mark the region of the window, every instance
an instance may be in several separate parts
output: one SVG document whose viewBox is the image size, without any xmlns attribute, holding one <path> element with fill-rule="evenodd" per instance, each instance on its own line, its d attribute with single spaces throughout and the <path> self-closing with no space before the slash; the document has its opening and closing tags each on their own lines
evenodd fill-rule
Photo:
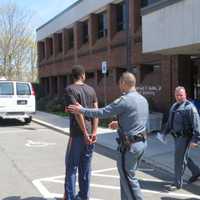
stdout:
<svg viewBox="0 0 200 200">
<path fill-rule="evenodd" d="M 75 48 L 74 47 L 74 37 L 73 28 L 68 30 L 69 31 L 68 35 L 69 33 L 69 47 L 68 45 L 69 49 Z"/>
<path fill-rule="evenodd" d="M 58 33 L 58 52 L 62 52 L 63 50 L 63 37 L 62 33 Z"/>
<path fill-rule="evenodd" d="M 58 83 L 57 79 L 58 81 L 57 77 L 53 77 L 53 90 L 54 94 L 57 94 L 58 92 Z"/>
<path fill-rule="evenodd" d="M 158 2 L 162 0 L 141 0 L 141 6 L 142 8 L 150 5 Z"/>
<path fill-rule="evenodd" d="M 49 38 L 48 42 L 49 40 L 49 50 L 50 48 L 49 53 L 51 57 L 53 54 L 53 39 L 51 38 Z"/>
<path fill-rule="evenodd" d="M 120 3 L 116 5 L 117 19 L 117 31 L 120 31 L 125 30 L 126 22 L 126 11 L 125 13 L 126 9 L 125 4 L 123 1 L 122 3 Z"/>
<path fill-rule="evenodd" d="M 116 83 L 119 84 L 119 80 L 122 74 L 126 71 L 128 71 L 124 68 L 116 68 Z"/>
<path fill-rule="evenodd" d="M 141 0 L 141 8 L 146 7 L 148 4 L 148 0 Z"/>
<path fill-rule="evenodd" d="M 18 95 L 31 95 L 31 93 L 30 89 L 29 84 L 23 83 L 16 83 L 17 96 Z"/>
<path fill-rule="evenodd" d="M 88 42 L 88 21 L 84 21 L 83 23 L 82 21 L 82 44 L 84 44 Z"/>
<path fill-rule="evenodd" d="M 14 93 L 13 84 L 11 83 L 2 83 L 4 82 L 0 83 L 0 95 L 13 95 Z"/>
<path fill-rule="evenodd" d="M 39 42 L 39 59 L 40 61 L 44 59 L 45 57 L 45 43 L 43 42 Z"/>
<path fill-rule="evenodd" d="M 156 72 L 160 74 L 160 65 L 158 64 L 144 64 L 143 66 L 142 64 L 141 71 L 141 81 L 142 81 L 148 76 L 153 73 L 157 73 Z"/>
<path fill-rule="evenodd" d="M 87 72 L 86 74 L 86 78 L 89 79 L 93 79 L 94 77 L 94 72 Z"/>
<path fill-rule="evenodd" d="M 98 30 L 97 37 L 98 39 L 104 37 L 108 36 L 107 35 L 107 17 L 106 12 L 105 12 L 98 14 Z"/>
</svg>

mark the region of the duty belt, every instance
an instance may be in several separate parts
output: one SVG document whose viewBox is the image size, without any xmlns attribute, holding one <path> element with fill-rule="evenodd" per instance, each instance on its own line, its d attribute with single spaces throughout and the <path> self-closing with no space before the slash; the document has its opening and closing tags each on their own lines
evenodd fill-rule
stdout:
<svg viewBox="0 0 200 200">
<path fill-rule="evenodd" d="M 172 130 L 171 133 L 172 136 L 176 138 L 181 137 L 190 137 L 191 135 L 191 131 L 190 130 L 184 131 L 177 131 L 179 132 Z"/>
<path fill-rule="evenodd" d="M 127 135 L 125 134 L 119 138 L 116 139 L 118 144 L 119 144 L 119 149 L 122 153 L 122 151 L 126 151 L 130 149 L 131 144 L 139 142 L 145 142 L 145 141 L 147 138 L 146 132 L 142 132 L 136 135 Z"/>
<path fill-rule="evenodd" d="M 134 143 L 142 141 L 144 142 L 147 138 L 146 132 L 141 132 L 143 133 L 140 133 L 136 135 L 130 135 L 126 136 L 127 138 L 125 139 L 127 139 L 129 143 Z"/>
</svg>

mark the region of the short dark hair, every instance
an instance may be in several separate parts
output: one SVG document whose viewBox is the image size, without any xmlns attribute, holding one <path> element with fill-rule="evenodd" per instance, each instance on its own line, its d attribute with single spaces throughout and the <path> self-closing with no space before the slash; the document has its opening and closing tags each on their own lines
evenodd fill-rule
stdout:
<svg viewBox="0 0 200 200">
<path fill-rule="evenodd" d="M 83 66 L 81 65 L 74 65 L 72 68 L 71 74 L 72 72 L 72 77 L 75 81 L 76 80 L 80 79 L 81 75 L 85 74 L 85 70 Z"/>
</svg>

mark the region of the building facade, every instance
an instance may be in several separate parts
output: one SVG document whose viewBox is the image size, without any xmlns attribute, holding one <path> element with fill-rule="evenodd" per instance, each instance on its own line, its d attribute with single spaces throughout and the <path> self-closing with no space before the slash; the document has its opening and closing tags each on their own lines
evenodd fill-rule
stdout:
<svg viewBox="0 0 200 200">
<path fill-rule="evenodd" d="M 81 64 L 86 68 L 87 83 L 93 86 L 97 92 L 99 101 L 103 103 L 105 99 L 109 102 L 119 95 L 118 82 L 120 76 L 124 71 L 128 70 L 136 74 L 137 80 L 137 88 L 142 94 L 148 98 L 152 110 L 157 111 L 165 112 L 174 99 L 173 90 L 179 83 L 187 87 L 191 96 L 193 95 L 193 86 L 192 79 L 187 75 L 192 73 L 191 67 L 191 55 L 174 54 L 158 51 L 157 47 L 158 43 L 167 42 L 161 39 L 162 33 L 158 38 L 158 29 L 162 24 L 158 24 L 159 19 L 156 21 L 148 20 L 154 12 L 164 9 L 160 4 L 164 2 L 166 7 L 175 4 L 168 0 L 80 0 L 71 6 L 42 26 L 37 29 L 38 62 L 39 78 L 45 96 L 63 96 L 64 89 L 70 82 L 70 73 L 71 69 L 74 64 Z M 106 61 L 108 69 L 106 75 L 102 74 L 101 67 L 103 61 Z"/>
<path fill-rule="evenodd" d="M 189 94 L 189 98 L 200 99 L 200 19 L 199 21 L 200 15 L 199 9 L 200 7 L 200 1 L 196 0 L 156 0 L 153 4 L 145 6 L 142 10 L 142 25 L 143 51 L 145 54 L 152 53 L 163 55 L 168 55 L 171 57 L 170 76 L 170 83 L 172 90 L 176 85 L 181 85 L 185 86 Z"/>
</svg>

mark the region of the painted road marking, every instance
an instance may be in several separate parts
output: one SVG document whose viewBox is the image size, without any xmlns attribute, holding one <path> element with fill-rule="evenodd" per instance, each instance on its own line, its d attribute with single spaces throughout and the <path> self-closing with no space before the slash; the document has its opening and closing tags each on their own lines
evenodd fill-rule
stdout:
<svg viewBox="0 0 200 200">
<path fill-rule="evenodd" d="M 58 194 L 49 192 L 43 183 L 46 182 L 50 182 L 64 184 L 64 175 L 60 175 L 62 176 L 57 176 L 45 178 L 37 179 L 33 181 L 33 184 L 39 191 L 43 196 L 45 198 L 53 200 L 57 200 L 54 198 L 62 198 L 63 194 Z M 191 193 L 186 193 L 180 192 L 182 193 L 176 192 L 163 192 L 151 190 L 142 189 L 142 192 L 146 193 L 157 194 L 167 196 L 181 197 L 190 198 L 200 199 L 200 197 L 199 195 L 195 195 Z M 115 170 L 117 170 L 117 168 L 108 168 L 106 169 L 96 170 L 92 171 L 92 176 L 97 177 L 102 177 L 115 179 L 119 179 L 119 176 L 115 175 L 103 174 L 100 173 L 104 172 L 109 172 Z M 119 186 L 95 184 L 96 183 L 91 183 L 90 186 L 92 188 L 97 188 L 113 190 L 120 190 L 120 188 Z M 140 179 L 144 181 L 161 182 L 170 183 L 163 180 L 147 179 L 143 178 L 145 179 Z M 90 200 L 101 200 L 99 199 L 91 198 Z"/>
<path fill-rule="evenodd" d="M 26 142 L 25 146 L 30 147 L 44 147 L 52 145 L 56 145 L 56 143 L 52 143 L 44 142 L 37 141 L 27 140 L 27 144 Z"/>
</svg>

